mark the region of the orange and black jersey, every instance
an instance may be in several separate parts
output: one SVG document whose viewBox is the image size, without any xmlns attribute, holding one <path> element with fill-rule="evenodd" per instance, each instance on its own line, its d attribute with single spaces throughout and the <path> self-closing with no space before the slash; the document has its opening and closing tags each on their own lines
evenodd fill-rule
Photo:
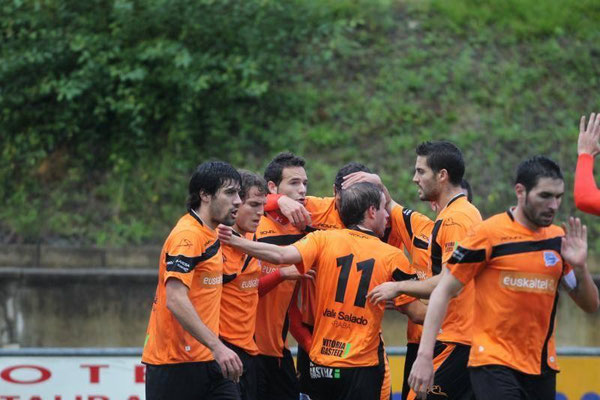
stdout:
<svg viewBox="0 0 600 400">
<path fill-rule="evenodd" d="M 223 260 L 220 245 L 215 231 L 205 226 L 194 211 L 182 216 L 167 238 L 162 249 L 159 264 L 158 284 L 149 322 L 142 358 L 142 362 L 155 365 L 190 362 L 210 361 L 214 359 L 210 350 L 199 342 L 181 326 L 173 314 L 166 308 L 166 283 L 168 279 L 178 279 L 189 288 L 188 296 L 197 313 L 205 325 L 217 335 L 219 328 L 219 316 L 222 287 Z"/>
<path fill-rule="evenodd" d="M 416 279 L 404 254 L 398 249 L 383 242 L 371 233 L 348 229 L 320 231 L 311 233 L 294 245 L 299 251 L 302 257 L 302 270 L 313 268 L 316 272 L 316 292 L 315 323 L 310 357 L 312 361 L 320 365 L 336 367 L 358 367 L 379 365 L 378 349 L 381 341 L 379 336 L 384 309 L 382 304 L 374 305 L 367 301 L 366 296 L 369 290 L 386 281 L 395 280 Z M 413 298 L 406 297 L 406 302 L 414 301 Z"/>
<path fill-rule="evenodd" d="M 283 281 L 265 295 L 259 298 L 256 319 L 255 341 L 260 354 L 275 357 L 283 357 L 283 350 L 286 346 L 286 342 L 289 325 L 288 311 L 296 283 L 295 281 Z M 301 232 L 290 223 L 283 223 L 283 219 L 273 216 L 273 212 L 268 214 L 271 216 L 262 216 L 256 232 L 256 241 L 284 246 L 289 245 L 304 237 L 305 233 Z M 279 268 L 288 265 L 276 265 L 259 260 L 260 277 L 267 275 Z"/>
<path fill-rule="evenodd" d="M 258 260 L 228 245 L 223 245 L 222 249 L 224 262 L 223 289 L 221 303 L 219 335 L 225 340 L 252 355 L 258 355 L 258 348 L 254 340 L 254 335 L 256 323 L 257 307 L 259 299 L 258 290 L 260 270 Z M 252 234 L 247 234 L 246 239 L 252 240 Z"/>
<path fill-rule="evenodd" d="M 404 247 L 409 255 L 411 262 L 411 266 L 421 281 L 431 277 L 432 273 L 430 265 L 429 240 L 433 229 L 434 223 L 429 217 L 407 208 L 397 205 L 392 210 L 390 218 L 391 222 L 391 230 L 388 239 L 388 243 L 400 248 Z M 415 324 L 409 319 L 407 326 L 407 341 L 410 343 L 419 343 L 422 333 L 423 325 Z"/>
<path fill-rule="evenodd" d="M 572 270 L 563 260 L 561 254 L 561 238 L 564 234 L 562 229 L 554 225 L 532 231 L 517 222 L 510 211 L 492 217 L 472 229 L 460 243 L 449 262 L 450 272 L 464 284 L 474 283 L 475 293 L 473 335 L 469 366 L 503 365 L 528 374 L 539 374 L 548 368 L 558 370 L 553 333 L 558 296 L 559 283 L 563 277 L 574 278 Z"/>
<path fill-rule="evenodd" d="M 429 248 L 430 258 L 430 267 L 433 275 L 440 274 L 443 265 L 449 260 L 457 244 L 471 227 L 481 222 L 481 216 L 476 207 L 469 202 L 464 194 L 460 194 L 452 199 L 438 215 L 433 226 Z M 469 282 L 458 295 L 449 301 L 447 312 L 437 339 L 443 342 L 459 343 L 469 345 L 471 342 L 473 318 L 473 307 L 474 295 L 472 282 Z"/>
</svg>

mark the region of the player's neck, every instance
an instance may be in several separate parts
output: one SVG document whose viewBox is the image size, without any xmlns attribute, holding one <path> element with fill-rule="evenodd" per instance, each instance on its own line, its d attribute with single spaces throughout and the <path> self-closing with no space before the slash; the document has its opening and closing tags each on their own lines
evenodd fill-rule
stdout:
<svg viewBox="0 0 600 400">
<path fill-rule="evenodd" d="M 460 186 L 455 187 L 450 185 L 448 188 L 440 193 L 440 195 L 436 201 L 439 206 L 438 214 L 445 209 L 448 204 L 455 198 L 462 194 L 463 194 Z"/>
<path fill-rule="evenodd" d="M 539 230 L 540 228 L 541 227 L 536 224 L 535 224 L 527 217 L 523 211 L 523 209 L 517 205 L 512 211 L 513 216 L 516 222 L 523 226 L 529 230 L 534 232 Z"/>
<path fill-rule="evenodd" d="M 233 231 L 239 234 L 240 236 L 245 237 L 247 233 L 248 232 L 244 231 L 241 227 L 239 227 L 236 222 L 232 227 Z"/>
<path fill-rule="evenodd" d="M 192 210 L 198 217 L 202 222 L 204 226 L 205 226 L 212 230 L 215 230 L 218 224 L 216 221 L 213 221 L 208 210 L 208 207 L 200 207 L 197 209 L 192 209 Z"/>
</svg>

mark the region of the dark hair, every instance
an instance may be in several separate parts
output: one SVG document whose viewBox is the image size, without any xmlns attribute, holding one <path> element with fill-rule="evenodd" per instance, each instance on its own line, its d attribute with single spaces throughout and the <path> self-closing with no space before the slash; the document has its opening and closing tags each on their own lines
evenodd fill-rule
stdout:
<svg viewBox="0 0 600 400">
<path fill-rule="evenodd" d="M 279 185 L 282 179 L 282 172 L 284 168 L 289 167 L 305 167 L 305 160 L 302 158 L 297 156 L 290 152 L 282 152 L 275 156 L 271 162 L 267 166 L 264 172 L 264 178 L 267 182 L 272 181 L 277 185 Z"/>
<path fill-rule="evenodd" d="M 236 183 L 241 186 L 241 178 L 239 173 L 228 163 L 220 161 L 212 161 L 199 164 L 191 177 L 189 183 L 189 194 L 187 202 L 188 209 L 197 209 L 201 205 L 200 192 L 214 196 L 219 189 L 229 183 Z"/>
<path fill-rule="evenodd" d="M 450 182 L 455 186 L 461 184 L 465 170 L 465 166 L 462 153 L 458 147 L 452 143 L 447 141 L 428 141 L 420 144 L 416 149 L 416 155 L 426 157 L 427 165 L 436 173 L 445 168 L 448 173 Z"/>
<path fill-rule="evenodd" d="M 356 162 L 350 162 L 340 168 L 336 175 L 334 183 L 335 189 L 340 192 L 344 176 L 348 175 L 355 172 L 366 172 L 371 173 L 371 170 L 363 164 Z"/>
<path fill-rule="evenodd" d="M 345 226 L 349 228 L 357 225 L 363 222 L 365 212 L 370 206 L 374 206 L 378 211 L 380 207 L 382 191 L 381 188 L 374 184 L 366 182 L 360 182 L 349 187 L 341 191 L 340 208 L 340 216 Z"/>
<path fill-rule="evenodd" d="M 472 188 L 470 184 L 466 179 L 462 179 L 461 183 L 460 184 L 461 188 L 465 189 L 467 192 L 467 198 L 469 202 L 472 202 L 473 196 Z"/>
<path fill-rule="evenodd" d="M 540 178 L 550 178 L 563 180 L 564 179 L 559 165 L 550 159 L 542 155 L 537 155 L 520 163 L 517 169 L 515 184 L 522 184 L 528 192 L 537 185 Z"/>
<path fill-rule="evenodd" d="M 242 201 L 246 200 L 249 192 L 252 187 L 256 187 L 260 194 L 267 195 L 268 191 L 267 185 L 264 179 L 258 175 L 252 172 L 246 170 L 240 169 L 238 171 L 241 177 L 241 187 L 239 195 Z"/>
</svg>

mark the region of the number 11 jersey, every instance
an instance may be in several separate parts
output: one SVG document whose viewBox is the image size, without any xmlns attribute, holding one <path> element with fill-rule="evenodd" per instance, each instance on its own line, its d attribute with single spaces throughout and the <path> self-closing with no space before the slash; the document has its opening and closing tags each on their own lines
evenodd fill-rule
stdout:
<svg viewBox="0 0 600 400">
<path fill-rule="evenodd" d="M 315 323 L 310 357 L 312 361 L 320 365 L 334 367 L 365 367 L 379 364 L 380 329 L 384 311 L 384 304 L 373 305 L 366 298 L 367 293 L 379 284 L 394 280 L 416 279 L 407 259 L 400 249 L 383 242 L 371 232 L 348 229 L 313 232 L 292 245 L 299 250 L 303 260 L 300 268 L 306 271 L 312 268 L 316 271 L 316 294 Z M 405 296 L 399 304 L 406 304 L 416 299 Z"/>
</svg>

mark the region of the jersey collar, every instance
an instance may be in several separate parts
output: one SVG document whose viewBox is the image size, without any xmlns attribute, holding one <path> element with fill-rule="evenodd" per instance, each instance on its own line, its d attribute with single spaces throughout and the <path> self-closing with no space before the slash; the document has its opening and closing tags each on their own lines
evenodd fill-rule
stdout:
<svg viewBox="0 0 600 400">
<path fill-rule="evenodd" d="M 362 229 L 355 225 L 351 228 L 349 229 L 353 230 L 369 235 L 377 238 L 377 235 L 372 231 L 364 229 Z"/>
</svg>

